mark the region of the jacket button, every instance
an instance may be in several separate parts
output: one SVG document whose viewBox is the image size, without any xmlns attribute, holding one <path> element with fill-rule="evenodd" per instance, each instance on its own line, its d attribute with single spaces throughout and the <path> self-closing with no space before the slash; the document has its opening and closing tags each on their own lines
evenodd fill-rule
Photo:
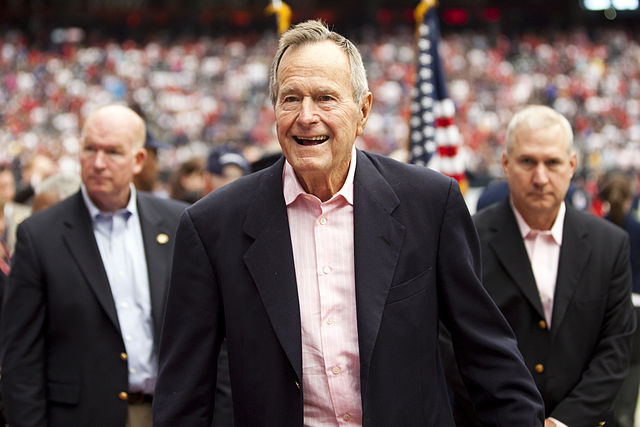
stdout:
<svg viewBox="0 0 640 427">
<path fill-rule="evenodd" d="M 541 320 L 538 322 L 539 328 L 543 330 L 547 329 L 547 324 L 545 320 Z"/>
<path fill-rule="evenodd" d="M 125 401 L 128 400 L 128 393 L 123 391 L 119 393 L 118 396 L 120 399 Z"/>
<path fill-rule="evenodd" d="M 121 352 L 123 353 L 120 353 L 120 356 L 121 360 L 126 361 L 128 357 L 126 353 L 125 352 Z"/>
<path fill-rule="evenodd" d="M 295 384 L 298 390 L 302 389 L 301 388 L 300 383 L 297 381 L 295 381 Z"/>
<path fill-rule="evenodd" d="M 606 423 L 606 421 L 601 421 L 597 424 L 600 426 L 604 426 Z"/>
<path fill-rule="evenodd" d="M 534 368 L 537 373 L 539 373 L 539 374 L 544 372 L 544 366 L 541 364 L 536 364 Z"/>
</svg>

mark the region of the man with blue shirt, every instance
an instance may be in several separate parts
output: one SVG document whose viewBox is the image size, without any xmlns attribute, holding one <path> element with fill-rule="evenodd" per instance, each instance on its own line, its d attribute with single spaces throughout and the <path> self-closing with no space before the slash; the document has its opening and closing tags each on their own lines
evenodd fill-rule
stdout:
<svg viewBox="0 0 640 427">
<path fill-rule="evenodd" d="M 152 426 L 151 405 L 157 373 L 157 339 L 159 335 L 176 223 L 185 205 L 174 201 L 159 199 L 135 190 L 132 177 L 141 170 L 145 157 L 145 124 L 132 109 L 118 105 L 108 105 L 89 115 L 82 131 L 79 157 L 81 169 L 82 186 L 79 192 L 54 206 L 31 217 L 20 226 L 12 271 L 5 290 L 6 305 L 2 315 L 4 359 L 2 388 L 8 423 L 13 426 Z"/>
</svg>

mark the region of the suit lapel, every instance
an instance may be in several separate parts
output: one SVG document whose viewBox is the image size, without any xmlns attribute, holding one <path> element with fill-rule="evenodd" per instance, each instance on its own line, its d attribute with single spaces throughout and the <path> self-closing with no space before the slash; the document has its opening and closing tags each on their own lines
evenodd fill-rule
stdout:
<svg viewBox="0 0 640 427">
<path fill-rule="evenodd" d="M 249 208 L 244 230 L 254 241 L 245 254 L 244 259 L 258 290 L 274 330 L 301 384 L 302 380 L 301 327 L 298 296 L 293 256 L 286 207 L 282 187 L 282 173 L 284 162 L 283 156 L 277 163 L 265 171 L 258 186 L 255 199 Z"/>
<path fill-rule="evenodd" d="M 95 295 L 97 299 L 116 329 L 120 331 L 115 305 L 108 280 L 94 235 L 90 216 L 80 192 L 72 198 L 72 208 L 64 222 L 66 229 L 63 235 L 63 239 L 75 261 Z"/>
<path fill-rule="evenodd" d="M 540 316 L 544 319 L 544 312 L 527 253 L 513 212 L 512 211 L 508 200 L 501 202 L 499 209 L 499 213 L 495 221 L 491 226 L 494 235 L 490 240 L 489 245 L 494 251 L 500 263 L 508 274 Z"/>
<path fill-rule="evenodd" d="M 390 288 L 406 230 L 391 214 L 400 203 L 393 190 L 367 157 L 362 152 L 358 151 L 354 185 L 354 229 L 356 298 L 362 396 L 365 395 L 369 369 L 373 350 L 378 333 L 388 293 Z"/>
<path fill-rule="evenodd" d="M 168 279 L 171 259 L 171 248 L 172 242 L 169 241 L 169 236 L 173 235 L 173 229 L 166 225 L 161 215 L 154 211 L 147 200 L 147 196 L 139 192 L 137 202 L 148 273 L 151 305 L 156 337 L 159 337 L 159 333 L 162 323 L 162 307 L 164 302 L 167 277 Z"/>
<path fill-rule="evenodd" d="M 560 255 L 554 300 L 551 331 L 553 336 L 564 317 L 568 305 L 578 284 L 579 279 L 583 272 L 591 253 L 591 246 L 587 239 L 588 229 L 580 219 L 575 210 L 567 205 L 563 231 L 563 236 Z"/>
</svg>

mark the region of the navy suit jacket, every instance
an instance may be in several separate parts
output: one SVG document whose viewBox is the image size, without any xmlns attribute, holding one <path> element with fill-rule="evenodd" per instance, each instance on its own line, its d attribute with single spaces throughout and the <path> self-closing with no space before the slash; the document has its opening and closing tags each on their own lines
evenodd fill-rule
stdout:
<svg viewBox="0 0 640 427">
<path fill-rule="evenodd" d="M 4 359 L 2 369 L 2 389 L 7 420 L 11 426 L 87 426 L 124 427 L 127 415 L 127 401 L 119 398 L 119 393 L 128 390 L 128 371 L 126 358 L 120 356 L 126 352 L 109 283 L 94 235 L 91 219 L 81 194 L 80 192 L 27 219 L 18 227 L 18 241 L 12 261 L 12 269 L 7 283 L 2 318 Z M 179 202 L 159 199 L 138 191 L 138 208 L 148 270 L 152 313 L 156 338 L 159 334 L 169 276 L 175 228 L 180 215 L 186 205 Z M 169 239 L 157 237 L 164 233 Z"/>
<path fill-rule="evenodd" d="M 474 218 L 482 245 L 483 284 L 500 308 L 514 330 L 520 349 L 544 399 L 546 415 L 557 419 L 570 426 L 594 426 L 603 421 L 613 422 L 610 411 L 617 392 L 626 374 L 630 356 L 631 339 L 635 326 L 635 316 L 630 298 L 631 278 L 629 255 L 629 240 L 624 230 L 607 221 L 567 206 L 550 329 L 544 321 L 544 314 L 527 253 L 513 212 L 507 199 L 476 214 Z"/>
<path fill-rule="evenodd" d="M 354 228 L 356 296 L 363 426 L 454 426 L 438 349 L 439 319 L 450 329 L 463 374 L 486 426 L 542 426 L 542 401 L 519 353 L 510 328 L 480 283 L 479 246 L 477 236 L 456 181 L 426 168 L 406 165 L 383 157 L 358 151 L 354 183 Z M 275 165 L 223 187 L 187 209 L 180 222 L 160 352 L 160 370 L 154 402 L 154 422 L 156 426 L 208 426 L 211 420 L 218 348 L 223 337 L 227 338 L 235 422 L 237 426 L 303 426 L 303 402 L 300 316 L 292 249 L 282 185 L 283 157 Z"/>
</svg>

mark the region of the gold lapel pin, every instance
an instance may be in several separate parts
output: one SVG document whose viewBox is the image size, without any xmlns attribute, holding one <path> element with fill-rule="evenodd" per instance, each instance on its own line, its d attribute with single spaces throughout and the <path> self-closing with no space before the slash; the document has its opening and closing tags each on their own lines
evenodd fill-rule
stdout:
<svg viewBox="0 0 640 427">
<path fill-rule="evenodd" d="M 167 243 L 169 241 L 169 237 L 168 235 L 164 233 L 161 233 L 156 236 L 156 240 L 159 244 L 163 245 Z"/>
</svg>

